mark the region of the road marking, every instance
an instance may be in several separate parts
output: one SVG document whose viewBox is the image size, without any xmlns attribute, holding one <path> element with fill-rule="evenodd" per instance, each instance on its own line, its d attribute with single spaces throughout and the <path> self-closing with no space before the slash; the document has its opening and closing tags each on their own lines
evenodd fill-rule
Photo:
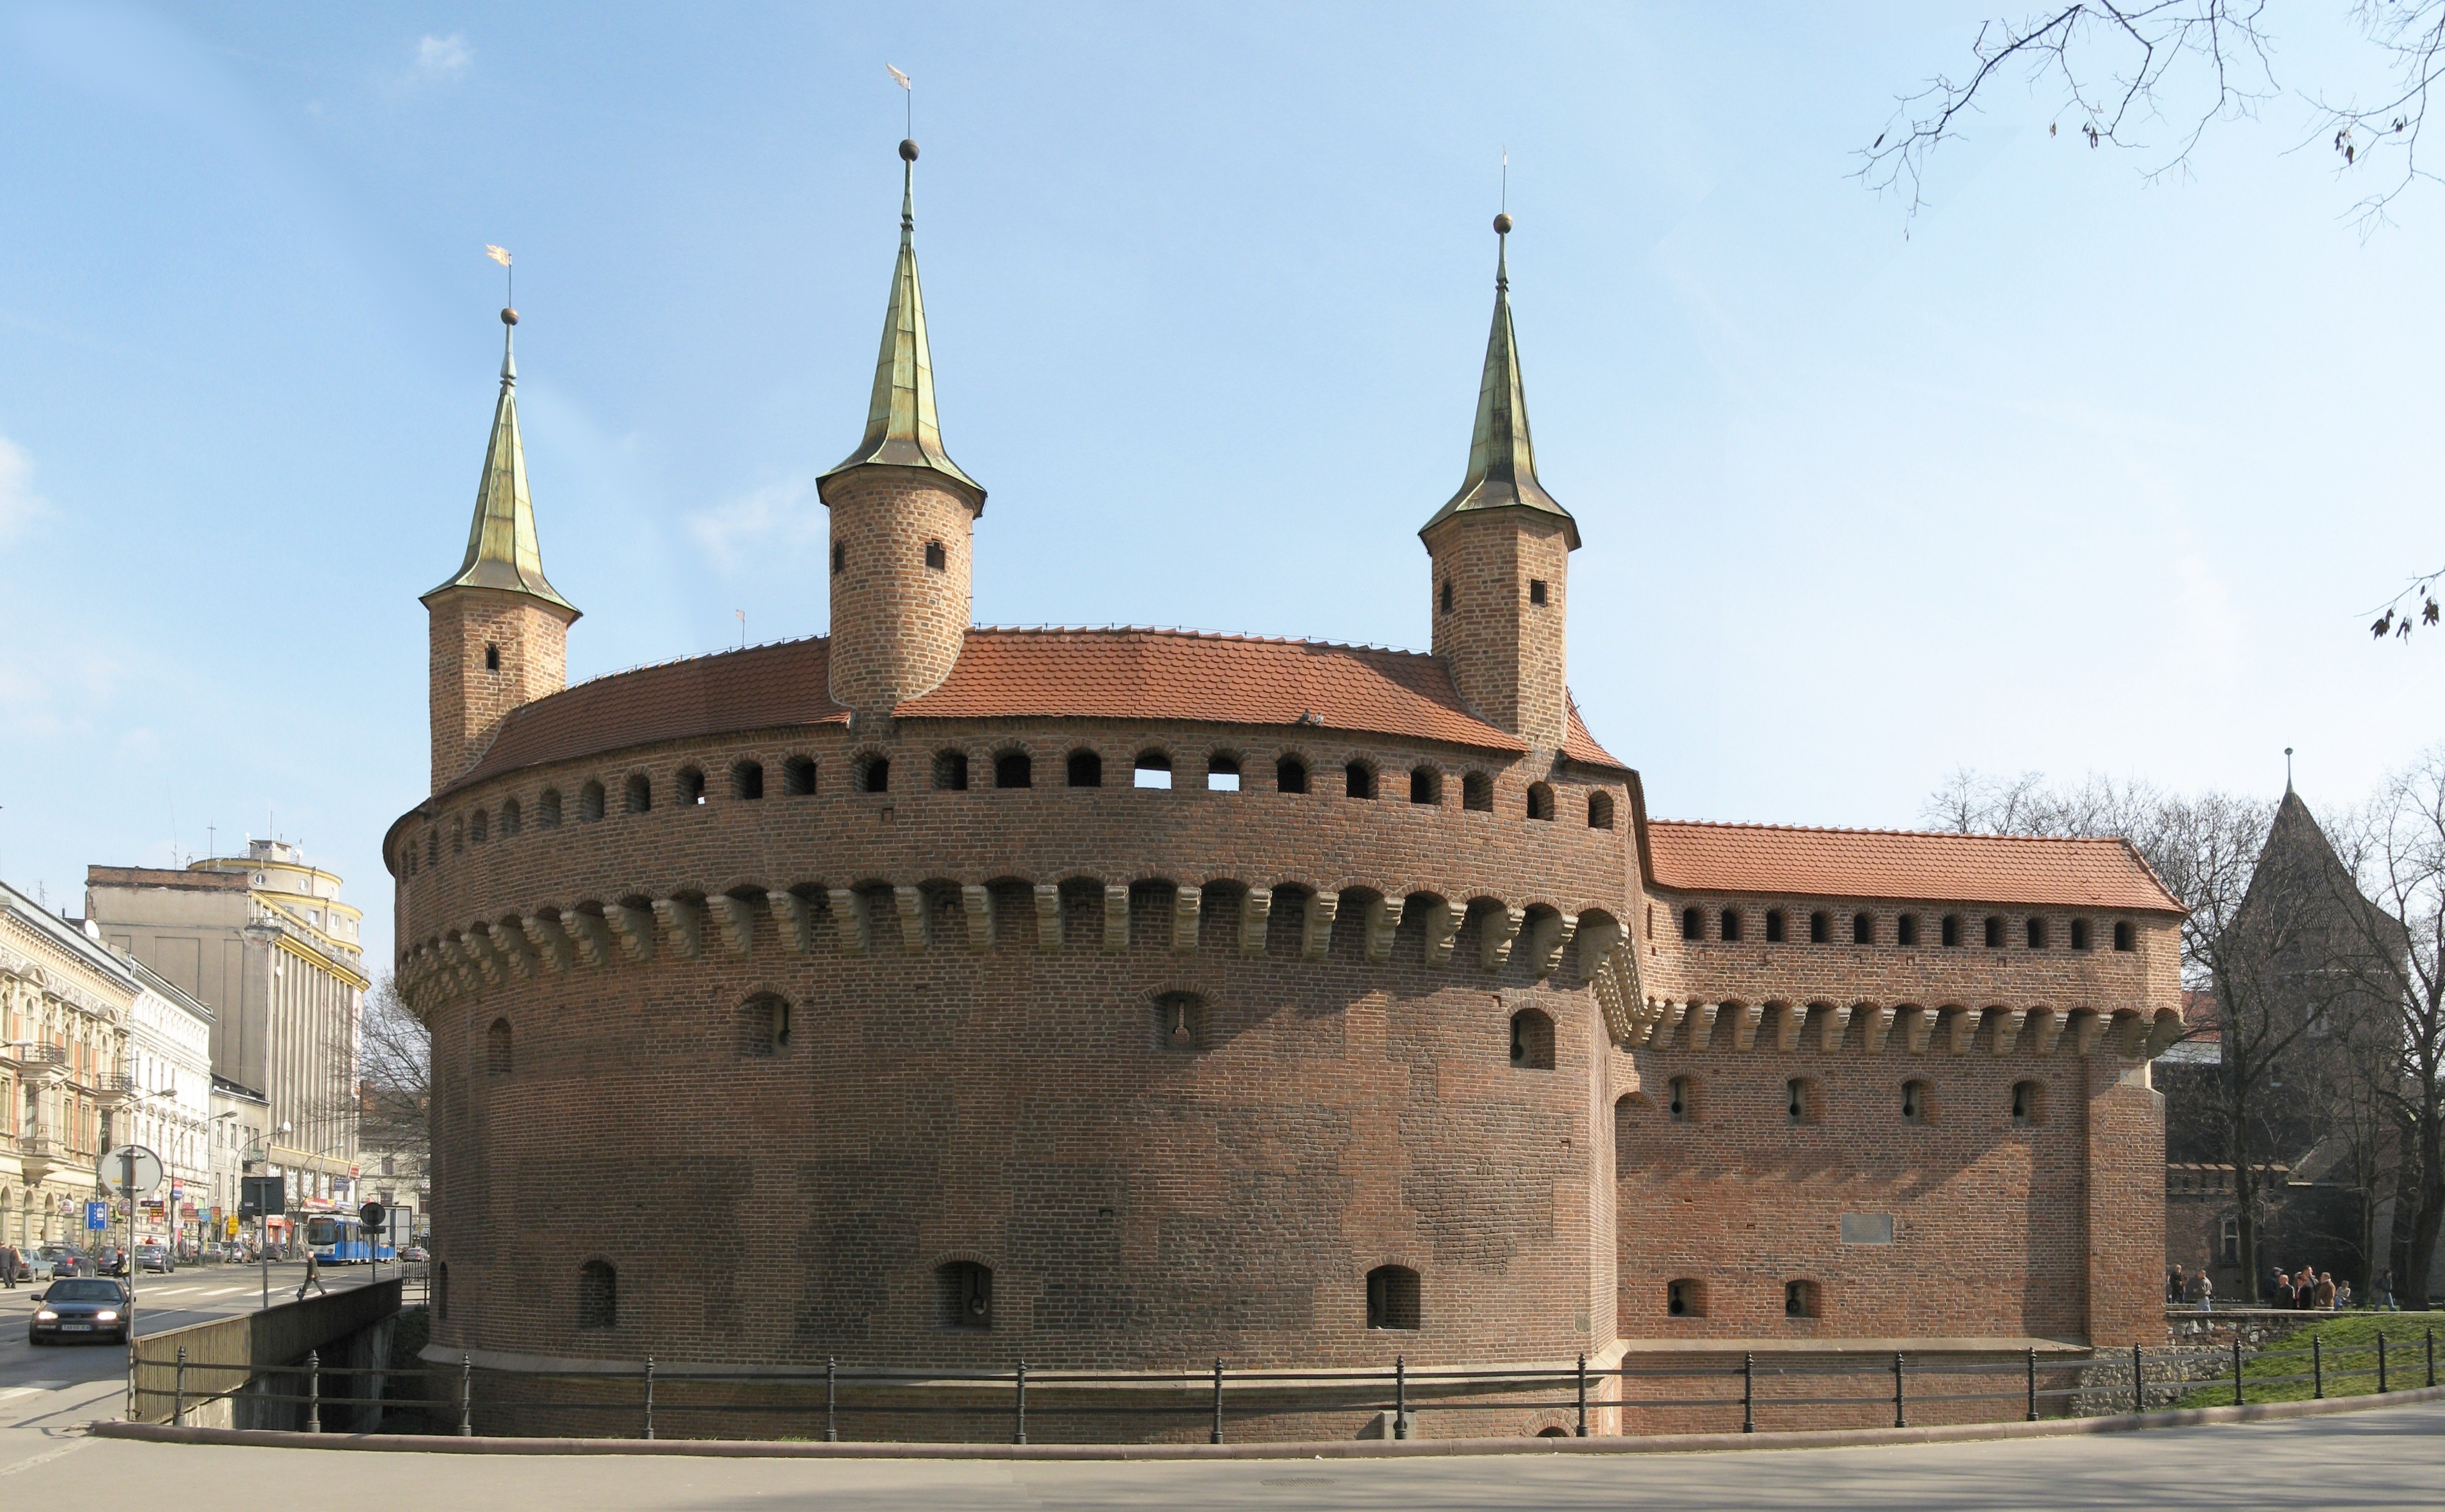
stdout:
<svg viewBox="0 0 2445 1512">
<path fill-rule="evenodd" d="M 88 1438 L 79 1437 L 49 1450 L 0 1467 L 0 1476 L 9 1475 L 59 1458 L 83 1447 L 93 1441 Z"/>
<path fill-rule="evenodd" d="M 13 1388 L 0 1390 L 0 1400 L 7 1400 L 41 1391 L 65 1388 L 73 1383 L 63 1380 L 53 1381 L 39 1381 Z"/>
</svg>

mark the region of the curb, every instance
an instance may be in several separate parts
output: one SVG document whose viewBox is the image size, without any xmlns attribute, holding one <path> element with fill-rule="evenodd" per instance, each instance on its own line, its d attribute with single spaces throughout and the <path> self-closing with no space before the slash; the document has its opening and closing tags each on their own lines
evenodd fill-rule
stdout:
<svg viewBox="0 0 2445 1512">
<path fill-rule="evenodd" d="M 90 1425 L 92 1436 L 159 1443 L 356 1451 L 544 1456 L 634 1455 L 740 1459 L 778 1458 L 1003 1461 L 1162 1461 L 1365 1459 L 1520 1454 L 1620 1454 L 1713 1452 L 1931 1444 L 2072 1436 L 2324 1416 L 2445 1400 L 2445 1386 L 2316 1400 L 2085 1418 L 1891 1428 L 1544 1439 L 1540 1438 L 1292 1442 L 1237 1445 L 1027 1445 L 461 1437 L 383 1434 L 315 1434 L 283 1430 L 213 1428 L 106 1420 Z"/>
</svg>

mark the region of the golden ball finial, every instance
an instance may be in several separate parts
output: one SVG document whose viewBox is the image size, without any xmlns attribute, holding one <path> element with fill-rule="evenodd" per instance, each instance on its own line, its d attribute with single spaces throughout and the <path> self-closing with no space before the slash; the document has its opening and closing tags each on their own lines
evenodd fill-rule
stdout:
<svg viewBox="0 0 2445 1512">
<path fill-rule="evenodd" d="M 919 158 L 919 145 L 912 140 L 904 140 L 899 145 L 898 154 L 905 161 L 913 162 Z"/>
<path fill-rule="evenodd" d="M 1505 213 L 1499 213 L 1493 221 L 1493 228 L 1499 235 L 1507 234 L 1513 228 L 1512 218 Z"/>
<path fill-rule="evenodd" d="M 501 322 L 507 327 L 513 327 L 518 323 L 519 317 L 517 312 L 514 308 L 505 308 L 500 311 Z"/>
</svg>

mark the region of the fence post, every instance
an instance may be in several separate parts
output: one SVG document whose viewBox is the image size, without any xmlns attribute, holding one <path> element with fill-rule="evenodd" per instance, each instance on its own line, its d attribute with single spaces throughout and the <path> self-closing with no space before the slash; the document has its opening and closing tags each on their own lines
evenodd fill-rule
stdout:
<svg viewBox="0 0 2445 1512">
<path fill-rule="evenodd" d="M 319 1351 L 309 1351 L 308 1363 L 308 1416 L 306 1431 L 318 1434 L 321 1430 L 319 1391 L 320 1380 Z"/>
<path fill-rule="evenodd" d="M 828 1355 L 826 1367 L 826 1405 L 825 1442 L 838 1442 L 836 1423 L 836 1356 Z"/>
<path fill-rule="evenodd" d="M 2384 1394 L 2388 1390 L 2388 1367 L 2386 1338 L 2380 1326 L 2377 1340 L 2377 1390 L 2380 1394 Z"/>
<path fill-rule="evenodd" d="M 2432 1388 L 2436 1385 L 2434 1325 L 2425 1328 L 2424 1340 L 2426 1362 L 2426 1385 Z"/>
<path fill-rule="evenodd" d="M 1743 1367 L 1743 1419 L 1742 1433 L 1754 1433 L 1754 1359 L 1753 1353 L 1745 1352 Z"/>
<path fill-rule="evenodd" d="M 2243 1347 L 2237 1325 L 2231 1346 L 2233 1372 L 2234 1403 L 2236 1407 L 2245 1405 L 2245 1394 L 2243 1379 Z"/>
<path fill-rule="evenodd" d="M 2324 1399 L 2322 1338 L 2313 1335 L 2312 1343 L 2313 1366 L 2313 1399 Z"/>
<path fill-rule="evenodd" d="M 1396 1400 L 1393 1423 L 1393 1438 L 1398 1439 L 1407 1439 L 1406 1406 L 1406 1360 L 1403 1356 L 1396 1356 L 1395 1385 L 1396 1389 Z"/>
<path fill-rule="evenodd" d="M 1582 1438 L 1589 1437 L 1587 1414 L 1588 1383 L 1585 1353 L 1581 1352 L 1577 1356 L 1577 1422 L 1576 1436 Z"/>
<path fill-rule="evenodd" d="M 1906 1427 L 1904 1402 L 1904 1369 L 1902 1353 L 1897 1351 L 1893 1355 L 1894 1428 Z"/>
<path fill-rule="evenodd" d="M 472 1355 L 462 1352 L 462 1370 L 459 1390 L 459 1422 L 457 1431 L 459 1437 L 472 1436 Z"/>
<path fill-rule="evenodd" d="M 2026 1349 L 2026 1420 L 2032 1422 L 2039 1421 L 2037 1388 L 2036 1361 L 2034 1347 Z"/>
<path fill-rule="evenodd" d="M 1209 1440 L 1210 1444 L 1221 1445 L 1223 1441 L 1223 1364 L 1218 1356 L 1213 1365 L 1212 1424 Z"/>
<path fill-rule="evenodd" d="M 1015 1444 L 1023 1446 L 1027 1443 L 1026 1430 L 1026 1365 L 1022 1358 L 1017 1362 L 1016 1373 Z"/>
<path fill-rule="evenodd" d="M 183 1426 L 184 1395 L 184 1377 L 187 1360 L 187 1346 L 179 1345 L 177 1352 L 175 1373 L 173 1426 Z"/>
<path fill-rule="evenodd" d="M 650 1442 L 655 1437 L 653 1417 L 655 1376 L 653 1354 L 648 1353 L 644 1363 L 644 1437 Z"/>
</svg>

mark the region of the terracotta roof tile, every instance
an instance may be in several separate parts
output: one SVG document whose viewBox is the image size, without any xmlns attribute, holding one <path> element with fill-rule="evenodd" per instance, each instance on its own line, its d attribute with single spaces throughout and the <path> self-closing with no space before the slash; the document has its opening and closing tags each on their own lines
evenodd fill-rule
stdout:
<svg viewBox="0 0 2445 1512">
<path fill-rule="evenodd" d="M 1568 706 L 1568 724 L 1561 751 L 1562 756 L 1571 761 L 1626 772 L 1633 770 L 1614 756 L 1597 742 L 1587 730 L 1573 700 Z"/>
<path fill-rule="evenodd" d="M 1657 885 L 1680 890 L 1802 894 L 2004 904 L 2044 905 L 2175 912 L 2185 911 L 2131 847 L 2117 839 L 2073 839 L 1653 821 L 1647 831 L 1652 872 Z"/>
</svg>

